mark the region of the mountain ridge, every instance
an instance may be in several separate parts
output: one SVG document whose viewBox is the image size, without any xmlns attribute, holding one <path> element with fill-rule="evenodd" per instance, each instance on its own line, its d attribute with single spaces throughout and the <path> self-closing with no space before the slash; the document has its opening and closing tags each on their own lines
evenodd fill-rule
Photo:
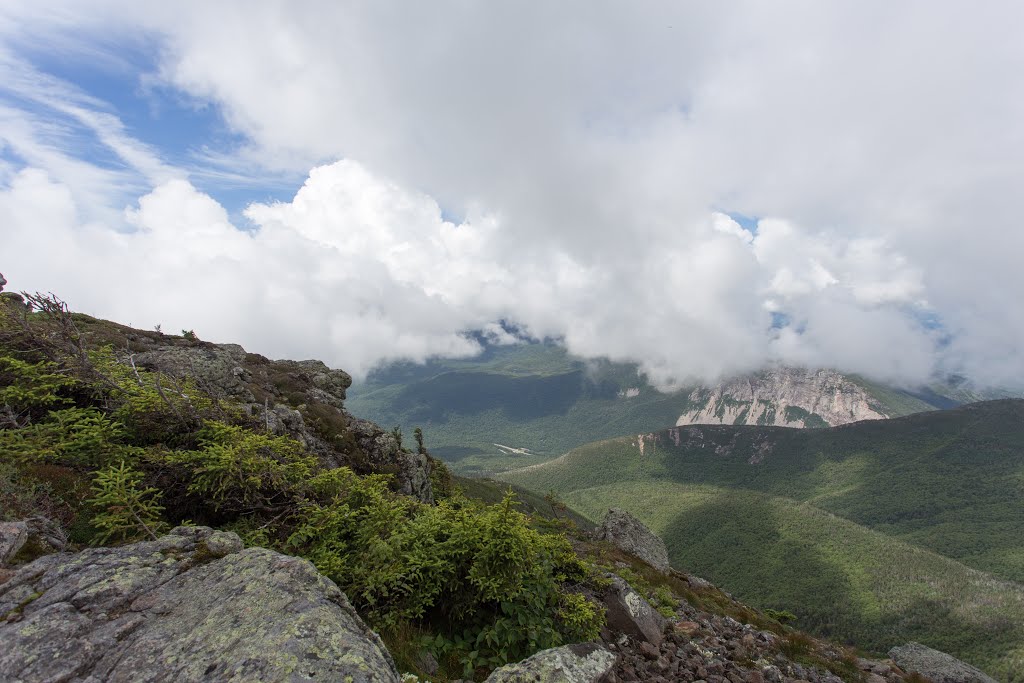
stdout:
<svg viewBox="0 0 1024 683">
<path fill-rule="evenodd" d="M 846 375 L 834 370 L 770 368 L 709 387 L 692 387 L 665 394 L 647 383 L 634 364 L 577 358 L 552 341 L 487 347 L 478 358 L 450 360 L 434 359 L 423 364 L 401 363 L 383 367 L 349 390 L 348 406 L 355 413 L 384 425 L 398 425 L 407 432 L 417 425 L 429 431 L 435 453 L 459 473 L 480 476 L 546 461 L 596 439 L 654 431 L 671 424 L 728 423 L 778 424 L 802 427 L 820 427 L 872 417 L 878 419 L 943 408 L 1008 392 L 973 393 L 955 382 L 910 390 L 881 384 L 856 375 Z M 515 453 L 496 447 L 495 443 L 529 453 Z"/>
</svg>

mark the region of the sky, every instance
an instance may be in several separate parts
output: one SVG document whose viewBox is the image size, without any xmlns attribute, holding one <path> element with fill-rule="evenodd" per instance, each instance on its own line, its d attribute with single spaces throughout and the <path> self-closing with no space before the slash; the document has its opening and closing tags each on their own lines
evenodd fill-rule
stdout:
<svg viewBox="0 0 1024 683">
<path fill-rule="evenodd" d="M 143 328 L 192 329 L 203 340 L 237 343 L 270 357 L 319 358 L 360 378 L 384 362 L 477 354 L 479 330 L 497 344 L 551 337 L 578 355 L 637 362 L 650 381 L 666 390 L 780 364 L 830 367 L 909 387 L 957 373 L 981 387 L 1024 387 L 1024 204 L 1024 5 L 1011 1 L 884 0 L 688 2 L 531 1 L 199 2 L 6 0 L 0 7 L 0 268 L 13 290 L 53 291 L 76 310 Z"/>
</svg>

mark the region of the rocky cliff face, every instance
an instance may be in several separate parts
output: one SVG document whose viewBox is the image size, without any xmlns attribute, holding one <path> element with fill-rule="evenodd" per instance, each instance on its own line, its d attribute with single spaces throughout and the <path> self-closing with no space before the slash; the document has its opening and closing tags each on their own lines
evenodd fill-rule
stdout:
<svg viewBox="0 0 1024 683">
<path fill-rule="evenodd" d="M 888 417 L 863 387 L 836 371 L 778 368 L 747 377 L 738 378 L 711 388 L 700 387 L 692 391 L 688 398 L 692 408 L 678 417 L 677 426 L 700 424 L 742 424 L 797 427 L 819 427 L 834 426 L 862 420 L 883 419 Z"/>
</svg>

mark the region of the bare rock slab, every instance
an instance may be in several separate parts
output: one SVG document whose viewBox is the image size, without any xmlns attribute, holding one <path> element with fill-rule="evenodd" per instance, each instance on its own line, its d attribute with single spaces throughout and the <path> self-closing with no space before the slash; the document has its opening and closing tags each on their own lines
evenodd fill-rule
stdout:
<svg viewBox="0 0 1024 683">
<path fill-rule="evenodd" d="M 125 682 L 192 681 L 287 681 L 346 680 L 355 683 L 397 682 L 400 678 L 381 640 L 360 619 L 336 585 L 318 573 L 310 562 L 261 548 L 244 549 L 237 536 L 200 527 L 182 527 L 155 541 L 46 556 L 24 567 L 0 588 L 0 680 L 16 682 L 40 681 Z"/>
<path fill-rule="evenodd" d="M 888 656 L 900 667 L 909 672 L 917 672 L 930 679 L 934 683 L 996 683 L 995 680 L 978 669 L 946 653 L 913 642 L 890 650 Z"/>
</svg>

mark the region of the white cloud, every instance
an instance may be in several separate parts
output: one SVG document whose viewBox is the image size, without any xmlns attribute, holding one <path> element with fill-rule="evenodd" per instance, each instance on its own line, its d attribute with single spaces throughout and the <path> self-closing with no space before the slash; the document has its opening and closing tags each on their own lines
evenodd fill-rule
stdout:
<svg viewBox="0 0 1024 683">
<path fill-rule="evenodd" d="M 111 41 L 138 35 L 160 47 L 158 72 L 139 77 L 215 107 L 248 145 L 233 157 L 278 177 L 314 169 L 291 203 L 251 205 L 252 232 L 239 232 L 220 206 L 131 140 L 116 120 L 52 83 L 46 104 L 88 127 L 148 184 L 125 202 L 109 172 L 86 167 L 42 136 L 44 122 L 8 108 L 8 141 L 36 172 L 6 171 L 5 207 L 49 222 L 44 233 L 69 245 L 64 261 L 30 257 L 11 286 L 67 287 L 87 308 L 140 323 L 147 310 L 215 339 L 238 340 L 270 354 L 320 356 L 358 373 L 381 359 L 474 352 L 460 332 L 510 319 L 535 336 L 560 336 L 578 354 L 637 360 L 663 386 L 747 370 L 773 360 L 828 365 L 910 383 L 936 369 L 965 371 L 985 382 L 1024 384 L 1024 309 L 1016 300 L 1023 289 L 1020 177 L 1024 177 L 1024 47 L 1014 34 L 1024 10 L 1010 3 L 979 8 L 948 2 L 823 4 L 795 1 L 779 3 L 648 3 L 642 12 L 627 4 L 309 3 L 102 3 L 84 13 L 71 4 L 44 13 L 26 2 L 0 13 L 0 35 L 44 37 L 73 54 L 110 54 Z M 130 300 L 104 297 L 101 286 L 111 273 L 139 278 Z M 5 245 L 30 243 L 31 224 L 20 219 L 3 227 Z M 748 231 L 719 211 L 769 217 Z M 927 315 L 943 321 L 945 338 L 919 321 Z M 770 313 L 785 314 L 791 326 L 774 330 Z M 207 154 L 235 174 L 222 150 Z"/>
</svg>

